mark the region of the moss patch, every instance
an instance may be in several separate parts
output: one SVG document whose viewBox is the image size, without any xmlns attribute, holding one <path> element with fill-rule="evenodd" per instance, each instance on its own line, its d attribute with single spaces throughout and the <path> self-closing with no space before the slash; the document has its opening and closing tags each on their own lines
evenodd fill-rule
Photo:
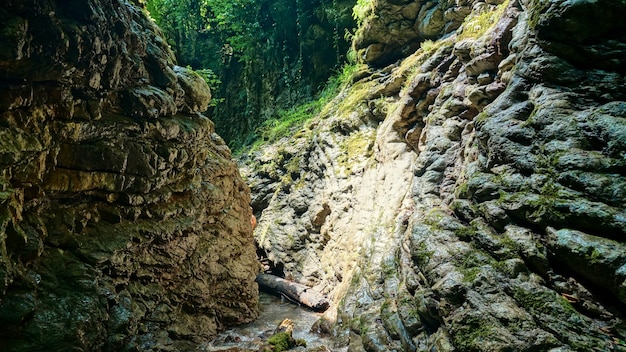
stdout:
<svg viewBox="0 0 626 352">
<path fill-rule="evenodd" d="M 356 110 L 360 107 L 366 106 L 366 104 L 373 96 L 379 85 L 378 82 L 371 80 L 372 81 L 361 82 L 357 82 L 347 90 L 339 95 L 329 104 L 323 109 L 321 115 L 326 116 L 334 115 L 343 118 L 347 118 Z"/>
<path fill-rule="evenodd" d="M 279 352 L 287 350 L 290 348 L 290 345 L 293 345 L 293 339 L 290 334 L 286 332 L 283 332 L 272 335 L 268 340 L 267 343 L 273 346 L 272 352 Z"/>
<path fill-rule="evenodd" d="M 370 130 L 366 131 L 361 131 L 351 134 L 340 146 L 341 153 L 337 159 L 338 164 L 345 170 L 346 174 L 351 174 L 353 165 L 356 162 L 369 159 L 373 154 L 373 148 L 376 135 L 375 130 Z"/>
<path fill-rule="evenodd" d="M 460 226 L 454 229 L 454 232 L 456 236 L 465 241 L 469 241 L 470 240 L 475 236 L 478 230 L 477 226 L 471 224 L 468 226 Z"/>
<path fill-rule="evenodd" d="M 488 11 L 479 14 L 473 13 L 468 16 L 462 26 L 461 31 L 458 37 L 459 40 L 471 38 L 478 38 L 487 32 L 488 29 L 495 25 L 502 16 L 510 1 L 508 0 L 495 7 L 494 11 Z"/>
<path fill-rule="evenodd" d="M 498 324 L 489 320 L 476 316 L 468 316 L 463 321 L 462 326 L 458 326 L 452 335 L 454 340 L 454 345 L 461 351 L 474 351 L 483 350 L 483 347 L 486 342 L 495 341 L 499 341 L 501 338 L 499 333 L 496 327 Z"/>
<path fill-rule="evenodd" d="M 281 332 L 275 334 L 268 339 L 267 343 L 274 347 L 270 350 L 273 352 L 279 352 L 288 350 L 295 347 L 305 347 L 308 345 L 304 339 L 294 339 L 289 332 Z"/>
<path fill-rule="evenodd" d="M 534 0 L 528 8 L 532 9 L 528 18 L 528 23 L 531 29 L 535 29 L 539 23 L 542 16 L 552 12 L 549 11 L 552 4 L 552 1 L 538 0 Z"/>
<path fill-rule="evenodd" d="M 427 245 L 423 242 L 421 242 L 411 251 L 412 255 L 412 259 L 415 264 L 416 268 L 422 268 L 428 264 L 434 253 L 428 250 Z"/>
</svg>

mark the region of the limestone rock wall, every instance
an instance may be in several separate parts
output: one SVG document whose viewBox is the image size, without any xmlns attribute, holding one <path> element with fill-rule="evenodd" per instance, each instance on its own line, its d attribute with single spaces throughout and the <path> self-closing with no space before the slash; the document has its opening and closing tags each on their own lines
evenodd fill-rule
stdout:
<svg viewBox="0 0 626 352">
<path fill-rule="evenodd" d="M 289 139 L 242 160 L 252 167 L 245 172 L 253 191 L 252 203 L 260 220 L 254 235 L 271 260 L 284 267 L 285 274 L 328 293 L 336 303 L 317 327 L 337 337 L 337 346 L 348 346 L 350 351 L 529 351 L 618 350 L 624 348 L 625 227 L 625 189 L 626 87 L 624 66 L 626 30 L 618 15 L 626 10 L 624 1 L 455 1 L 467 9 L 458 25 L 439 20 L 441 31 L 411 54 L 383 68 L 365 67 L 353 76 L 353 82 L 313 121 Z M 388 18 L 379 14 L 389 7 L 426 5 L 432 2 L 378 1 L 371 21 L 385 22 Z M 367 26 L 362 29 L 362 38 L 385 37 L 395 26 Z M 452 2 L 437 1 L 430 8 L 454 12 Z M 393 36 L 401 39 L 415 31 L 408 29 Z"/>
<path fill-rule="evenodd" d="M 400 0 L 365 3 L 360 11 L 364 17 L 362 22 L 356 33 L 353 43 L 353 48 L 364 61 L 376 66 L 384 66 L 400 58 L 408 56 L 416 50 L 424 40 L 437 39 L 458 29 L 473 9 L 479 11 L 487 9 L 491 5 L 499 3 L 499 0 L 482 1 L 464 0 L 424 0 L 418 1 Z"/>
<path fill-rule="evenodd" d="M 94 351 L 148 350 L 180 350 L 205 341 L 227 325 L 247 322 L 257 316 L 257 287 L 254 281 L 257 270 L 250 221 L 249 192 L 223 140 L 214 132 L 214 124 L 199 112 L 206 110 L 211 95 L 206 84 L 197 74 L 177 66 L 159 31 L 140 8 L 126 1 L 69 1 L 5 0 L 0 16 L 0 214 L 0 349 L 11 351 L 68 350 Z"/>
</svg>

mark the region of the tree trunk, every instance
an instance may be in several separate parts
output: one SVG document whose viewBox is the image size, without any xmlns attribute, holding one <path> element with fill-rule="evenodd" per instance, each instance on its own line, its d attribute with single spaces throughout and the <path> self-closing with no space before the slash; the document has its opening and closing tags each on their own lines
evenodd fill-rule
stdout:
<svg viewBox="0 0 626 352">
<path fill-rule="evenodd" d="M 261 290 L 267 291 L 271 293 L 277 293 L 285 295 L 288 298 L 298 302 L 316 311 L 325 311 L 329 306 L 329 301 L 323 294 L 307 286 L 286 280 L 276 276 L 267 274 L 258 274 L 256 280 L 259 285 Z"/>
</svg>

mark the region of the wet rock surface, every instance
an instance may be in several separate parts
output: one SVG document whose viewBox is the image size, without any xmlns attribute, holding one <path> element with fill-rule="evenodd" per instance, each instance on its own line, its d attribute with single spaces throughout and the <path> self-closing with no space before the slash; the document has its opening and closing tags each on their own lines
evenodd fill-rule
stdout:
<svg viewBox="0 0 626 352">
<path fill-rule="evenodd" d="M 210 99 L 209 89 L 198 75 L 175 65 L 174 58 L 158 30 L 140 8 L 126 1 L 33 1 L 5 1 L 0 16 L 0 282 L 0 349 L 11 351 L 68 350 L 140 350 L 145 351 L 184 350 L 209 339 L 226 326 L 250 321 L 257 316 L 258 289 L 254 281 L 257 269 L 250 223 L 249 193 L 223 140 L 215 133 L 213 123 L 199 112 L 205 110 Z"/>
<path fill-rule="evenodd" d="M 242 159 L 259 225 L 254 236 L 269 258 L 291 278 L 329 294 L 335 303 L 319 324 L 336 338 L 336 348 L 372 351 L 525 351 L 624 350 L 626 333 L 624 321 L 624 236 L 626 209 L 623 204 L 626 123 L 626 83 L 623 70 L 626 36 L 623 24 L 606 11 L 625 11 L 624 2 L 542 1 L 454 2 L 468 8 L 450 30 L 433 33 L 431 42 L 394 64 L 380 68 L 366 67 L 321 115 L 292 137 Z M 402 14 L 414 3 L 381 0 L 372 13 L 380 14 L 391 8 Z M 355 41 L 391 34 L 390 26 L 371 23 Z M 587 32 L 589 20 L 601 16 L 604 24 Z M 442 0 L 434 6 L 445 13 L 455 7 Z M 365 58 L 366 62 L 380 66 L 384 62 Z M 594 58 L 583 62 L 578 53 Z"/>
</svg>

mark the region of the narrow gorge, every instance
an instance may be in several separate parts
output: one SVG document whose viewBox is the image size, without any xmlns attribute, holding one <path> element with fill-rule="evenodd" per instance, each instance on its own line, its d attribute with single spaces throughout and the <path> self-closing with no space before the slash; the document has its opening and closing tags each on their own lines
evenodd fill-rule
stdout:
<svg viewBox="0 0 626 352">
<path fill-rule="evenodd" d="M 142 0 L 7 0 L 0 8 L 0 328 L 0 351 L 206 351 L 220 331 L 256 320 L 260 307 L 256 275 L 264 269 L 325 294 L 332 304 L 310 329 L 327 340 L 327 347 L 293 347 L 299 351 L 626 351 L 626 31 L 625 0 L 379 0 L 295 2 L 297 30 L 287 57 L 270 56 L 246 66 L 245 58 L 217 73 L 226 102 L 210 111 L 211 91 L 202 75 L 182 66 Z M 342 60 L 349 60 L 317 101 L 289 111 L 302 114 L 281 133 L 263 133 L 263 129 L 281 127 L 279 110 L 309 96 Z M 279 1 L 232 1 L 232 5 L 258 4 L 266 28 L 281 28 Z M 274 41 L 285 33 L 265 36 L 263 53 L 280 55 L 287 42 Z M 252 351 L 231 341 L 224 351 Z M 283 351 L 279 345 L 265 344 L 259 351 Z M 261 137 L 254 144 L 241 142 L 256 133 Z M 226 143 L 215 131 L 227 131 Z M 198 31 L 206 38 L 209 26 Z"/>
</svg>

